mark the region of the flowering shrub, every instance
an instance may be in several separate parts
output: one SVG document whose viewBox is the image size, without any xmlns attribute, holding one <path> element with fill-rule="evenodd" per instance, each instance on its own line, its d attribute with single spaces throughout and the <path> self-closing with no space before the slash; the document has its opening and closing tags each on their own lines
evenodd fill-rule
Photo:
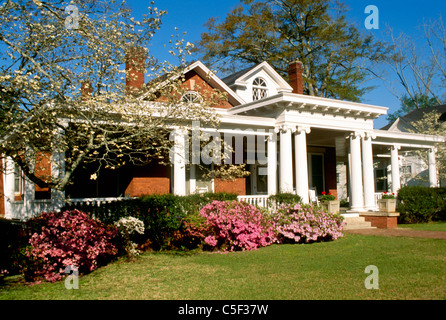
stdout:
<svg viewBox="0 0 446 320">
<path fill-rule="evenodd" d="M 124 248 L 129 258 L 139 255 L 139 251 L 136 248 L 137 244 L 131 241 L 131 236 L 136 233 L 140 234 L 144 234 L 145 229 L 144 227 L 144 223 L 140 220 L 136 218 L 132 217 L 123 217 L 118 221 L 114 223 L 118 231 L 124 242 Z"/>
<path fill-rule="evenodd" d="M 24 267 L 25 277 L 36 279 L 44 277 L 47 281 L 53 282 L 61 279 L 65 269 L 68 265 L 73 265 L 78 267 L 80 272 L 86 272 L 95 270 L 101 262 L 117 253 L 117 250 L 112 241 L 116 234 L 116 228 L 108 229 L 99 221 L 91 218 L 85 213 L 75 210 L 71 211 L 43 213 L 28 221 L 28 225 L 31 237 L 29 241 L 31 246 L 26 253 L 28 265 Z"/>
<path fill-rule="evenodd" d="M 344 223 L 342 217 L 324 212 L 321 208 L 311 205 L 291 204 L 280 206 L 275 217 L 278 243 L 306 243 L 318 241 L 333 240 L 343 236 L 342 231 Z"/>
<path fill-rule="evenodd" d="M 261 210 L 251 205 L 234 201 L 215 201 L 204 206 L 200 211 L 199 216 L 195 218 L 189 229 L 192 234 L 201 238 L 208 247 L 214 249 L 222 249 L 227 251 L 246 250 L 251 250 L 270 245 L 275 241 L 274 224 Z"/>
</svg>

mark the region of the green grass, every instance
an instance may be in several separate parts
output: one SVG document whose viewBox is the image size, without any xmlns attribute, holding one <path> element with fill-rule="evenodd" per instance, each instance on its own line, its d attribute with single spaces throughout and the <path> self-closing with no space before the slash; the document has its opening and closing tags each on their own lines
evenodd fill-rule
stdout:
<svg viewBox="0 0 446 320">
<path fill-rule="evenodd" d="M 288 300 L 305 299 L 446 299 L 446 241 L 442 240 L 415 238 L 366 236 L 347 234 L 344 238 L 331 242 L 300 245 L 275 245 L 254 251 L 221 254 L 196 252 L 187 254 L 175 253 L 146 253 L 140 256 L 136 262 L 120 260 L 79 278 L 79 290 L 66 290 L 63 281 L 51 284 L 47 283 L 31 286 L 20 283 L 0 286 L 0 299 L 196 299 L 200 300 L 217 299 L 241 300 L 274 299 Z M 379 290 L 367 290 L 363 284 L 367 276 L 364 272 L 367 265 L 376 265 L 379 270 Z"/>
<path fill-rule="evenodd" d="M 398 227 L 401 228 L 409 228 L 414 230 L 431 231 L 445 231 L 446 233 L 446 222 L 442 221 L 443 222 L 434 222 L 419 224 L 399 224 Z"/>
</svg>

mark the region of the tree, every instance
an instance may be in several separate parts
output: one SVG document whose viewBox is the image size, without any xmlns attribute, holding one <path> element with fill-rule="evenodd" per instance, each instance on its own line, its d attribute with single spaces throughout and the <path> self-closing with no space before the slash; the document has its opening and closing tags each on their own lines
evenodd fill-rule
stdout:
<svg viewBox="0 0 446 320">
<path fill-rule="evenodd" d="M 403 116 L 410 112 L 414 110 L 431 107 L 437 105 L 437 101 L 434 97 L 430 97 L 424 94 L 415 93 L 412 98 L 405 94 L 400 98 L 401 102 L 401 107 L 395 112 L 387 115 L 386 119 L 390 122 L 395 121 L 398 117 Z"/>
<path fill-rule="evenodd" d="M 411 123 L 414 128 L 413 132 L 418 133 L 432 135 L 446 136 L 446 122 L 444 118 L 441 113 L 433 111 L 435 112 L 426 112 L 421 119 L 413 123 Z M 445 143 L 438 143 L 436 146 L 436 165 L 438 172 L 438 177 L 439 181 L 446 181 L 446 147 Z M 423 151 L 417 151 L 418 155 L 427 163 L 428 161 L 427 152 Z"/>
<path fill-rule="evenodd" d="M 417 109 L 439 105 L 446 102 L 446 95 L 444 89 L 446 85 L 446 30 L 441 15 L 439 19 L 425 22 L 421 27 L 422 40 L 418 40 L 410 37 L 402 33 L 399 36 L 395 37 L 392 30 L 389 31 L 392 44 L 387 62 L 393 72 L 397 77 L 397 84 L 402 87 L 403 92 L 395 88 L 395 85 L 390 86 L 393 92 L 401 101 L 401 108 L 394 113 L 389 115 L 387 119 L 392 122 L 399 116 L 411 111 Z"/>
<path fill-rule="evenodd" d="M 182 85 L 185 57 L 192 46 L 178 38 L 171 42 L 171 52 L 178 57 L 179 66 L 173 66 L 166 62 L 159 62 L 147 49 L 143 50 L 137 48 L 148 48 L 154 35 L 161 25 L 161 19 L 165 12 L 157 9 L 151 1 L 147 14 L 139 21 L 131 17 L 131 11 L 124 3 L 118 4 L 114 1 L 102 2 L 85 0 L 75 2 L 54 0 L 42 1 L 3 1 L 0 6 L 0 60 L 0 131 L 1 135 L 0 156 L 12 158 L 26 176 L 39 187 L 64 190 L 71 180 L 73 173 L 85 163 L 93 162 L 98 164 L 98 170 L 102 167 L 114 169 L 127 163 L 142 164 L 167 155 L 172 142 L 167 138 L 172 126 L 186 126 L 193 119 L 213 126 L 219 122 L 212 107 L 223 98 L 219 92 L 207 92 L 200 103 L 179 105 L 179 101 L 186 88 Z M 134 71 L 145 70 L 150 81 L 131 91 L 126 88 L 124 80 L 133 81 Z M 42 157 L 52 161 L 59 158 L 65 161 L 55 161 L 56 166 L 52 173 L 44 172 Z M 123 66 L 130 59 L 128 54 L 132 55 L 132 69 L 126 70 Z"/>
<path fill-rule="evenodd" d="M 347 22 L 345 14 L 346 10 L 344 5 L 338 1 L 330 0 L 241 0 L 242 4 L 229 13 L 224 21 L 219 22 L 213 17 L 207 23 L 208 31 L 202 34 L 197 46 L 203 55 L 203 60 L 222 72 L 234 71 L 234 65 L 238 68 L 267 61 L 283 76 L 287 78 L 288 63 L 298 60 L 303 63 L 304 93 L 309 95 L 359 101 L 361 97 L 369 88 L 363 86 L 369 73 L 370 62 L 380 61 L 384 57 L 385 45 L 374 40 L 372 36 L 361 34 L 357 28 Z"/>
</svg>

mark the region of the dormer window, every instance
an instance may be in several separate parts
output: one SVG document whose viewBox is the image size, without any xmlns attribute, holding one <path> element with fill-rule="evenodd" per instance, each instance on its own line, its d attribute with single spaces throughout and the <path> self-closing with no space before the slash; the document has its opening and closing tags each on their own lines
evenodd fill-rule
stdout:
<svg viewBox="0 0 446 320">
<path fill-rule="evenodd" d="M 195 91 L 188 91 L 182 96 L 181 101 L 181 102 L 189 104 L 190 103 L 200 103 L 202 102 L 202 98 L 200 94 Z"/>
<path fill-rule="evenodd" d="M 252 95 L 253 101 L 259 100 L 264 98 L 267 97 L 267 91 L 268 93 L 267 85 L 265 80 L 259 77 L 259 78 L 254 79 L 253 84 L 253 90 Z"/>
</svg>

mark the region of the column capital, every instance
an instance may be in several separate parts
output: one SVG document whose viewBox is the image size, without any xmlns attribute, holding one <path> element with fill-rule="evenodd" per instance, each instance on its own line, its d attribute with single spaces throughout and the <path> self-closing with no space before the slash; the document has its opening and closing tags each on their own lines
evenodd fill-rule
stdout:
<svg viewBox="0 0 446 320">
<path fill-rule="evenodd" d="M 303 133 L 308 134 L 311 132 L 311 127 L 307 126 L 296 126 L 296 133 L 299 134 Z"/>
<path fill-rule="evenodd" d="M 365 133 L 364 131 L 364 135 L 363 138 L 366 139 L 372 139 L 370 140 L 376 139 L 376 134 L 370 131 L 366 131 Z"/>
<path fill-rule="evenodd" d="M 285 125 L 281 125 L 275 128 L 275 130 L 276 132 L 287 133 L 288 131 L 293 132 L 295 131 L 295 127 L 289 125 L 283 124 Z"/>
<path fill-rule="evenodd" d="M 432 147 L 427 150 L 432 153 L 435 153 L 439 150 L 435 147 Z"/>
<path fill-rule="evenodd" d="M 390 146 L 390 150 L 400 150 L 401 148 L 401 146 L 396 144 Z"/>
<path fill-rule="evenodd" d="M 361 131 L 352 131 L 354 132 L 349 132 L 344 135 L 344 136 L 346 139 L 353 138 L 364 138 L 365 134 L 365 132 Z"/>
</svg>

